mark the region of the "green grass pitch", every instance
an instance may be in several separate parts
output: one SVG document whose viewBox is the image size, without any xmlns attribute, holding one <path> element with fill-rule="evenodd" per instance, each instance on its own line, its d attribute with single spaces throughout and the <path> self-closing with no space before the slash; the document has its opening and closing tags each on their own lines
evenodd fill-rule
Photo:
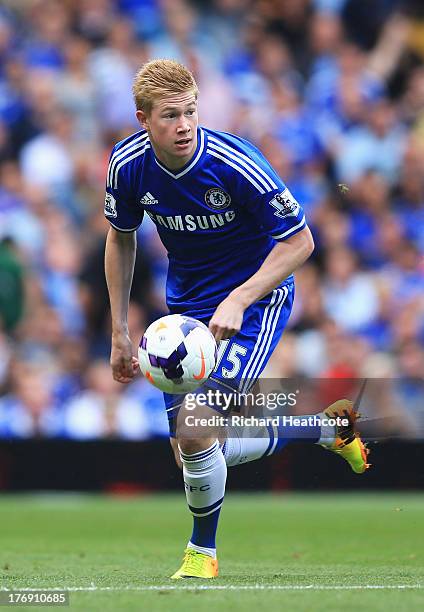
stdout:
<svg viewBox="0 0 424 612">
<path fill-rule="evenodd" d="M 1 496 L 0 501 L 0 567 L 2 588 L 70 588 L 70 609 L 90 611 L 145 610 L 204 611 L 259 607 L 264 611 L 279 610 L 306 612 L 368 610 L 374 612 L 424 610 L 424 520 L 424 495 L 420 494 L 252 494 L 236 495 L 229 492 L 222 511 L 219 539 L 220 578 L 214 581 L 170 581 L 169 576 L 178 566 L 190 529 L 190 518 L 186 510 L 184 495 L 150 495 L 125 499 L 79 495 Z"/>
</svg>

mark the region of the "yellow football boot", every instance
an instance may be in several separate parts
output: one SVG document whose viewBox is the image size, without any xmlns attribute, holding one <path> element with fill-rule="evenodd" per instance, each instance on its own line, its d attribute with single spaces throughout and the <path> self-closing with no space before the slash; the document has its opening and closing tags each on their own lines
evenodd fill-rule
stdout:
<svg viewBox="0 0 424 612">
<path fill-rule="evenodd" d="M 370 450 L 364 444 L 355 428 L 355 423 L 359 415 L 355 410 L 352 401 L 345 399 L 337 401 L 324 410 L 324 414 L 329 418 L 342 418 L 348 420 L 348 425 L 336 425 L 336 437 L 334 443 L 330 446 L 324 446 L 327 450 L 331 450 L 345 459 L 349 464 L 354 472 L 360 474 L 370 467 L 366 460 Z"/>
<path fill-rule="evenodd" d="M 177 572 L 171 576 L 171 579 L 180 579 L 193 578 L 210 579 L 218 576 L 218 561 L 207 555 L 199 552 L 193 549 L 187 548 L 184 552 L 183 564 Z"/>
</svg>

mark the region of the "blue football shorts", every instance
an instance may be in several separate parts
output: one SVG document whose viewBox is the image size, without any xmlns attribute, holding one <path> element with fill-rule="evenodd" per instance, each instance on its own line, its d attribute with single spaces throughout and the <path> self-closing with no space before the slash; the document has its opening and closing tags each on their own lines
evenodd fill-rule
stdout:
<svg viewBox="0 0 424 612">
<path fill-rule="evenodd" d="M 247 393 L 253 386 L 262 372 L 282 335 L 288 321 L 292 309 L 294 297 L 294 284 L 290 283 L 277 288 L 263 298 L 246 309 L 241 330 L 234 336 L 219 343 L 217 363 L 215 369 L 207 381 L 192 394 L 206 393 L 208 389 L 218 389 L 224 393 Z M 164 393 L 165 404 L 168 417 L 171 437 L 175 436 L 176 419 L 185 397 L 183 393 L 179 395 Z M 220 412 L 219 408 L 211 403 L 210 407 Z M 183 312 L 187 316 L 194 316 L 189 312 Z M 203 321 L 206 325 L 209 321 Z"/>
</svg>

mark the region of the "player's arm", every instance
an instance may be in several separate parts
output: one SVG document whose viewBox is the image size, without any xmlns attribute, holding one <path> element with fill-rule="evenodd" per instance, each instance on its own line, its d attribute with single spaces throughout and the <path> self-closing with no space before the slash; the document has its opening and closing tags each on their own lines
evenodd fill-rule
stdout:
<svg viewBox="0 0 424 612">
<path fill-rule="evenodd" d="M 314 249 L 314 243 L 312 235 L 308 227 L 305 227 L 302 231 L 287 239 L 283 242 L 277 243 L 266 258 L 257 272 L 244 283 L 234 290 L 230 295 L 234 299 L 245 309 L 249 306 L 269 293 L 285 279 L 298 269 L 309 257 L 312 253 Z"/>
<path fill-rule="evenodd" d="M 241 328 L 244 312 L 249 306 L 268 294 L 307 260 L 313 251 L 314 245 L 312 235 L 307 225 L 304 229 L 282 242 L 278 242 L 270 252 L 257 272 L 244 283 L 232 291 L 226 299 L 221 302 L 210 321 L 209 326 L 217 341 L 231 337 L 237 333 Z"/>
<path fill-rule="evenodd" d="M 130 292 L 132 283 L 136 253 L 136 232 L 142 221 L 144 213 L 143 209 L 137 201 L 134 185 L 135 170 L 130 163 L 124 163 L 122 149 L 115 146 L 111 153 L 107 175 L 104 214 L 110 225 L 105 248 L 105 274 L 108 288 L 111 312 L 112 327 L 111 360 L 112 373 L 115 380 L 124 383 L 130 382 L 137 370 L 138 363 L 132 353 L 132 345 L 129 337 L 127 320 Z"/>
<path fill-rule="evenodd" d="M 129 337 L 127 320 L 129 299 L 133 276 L 136 253 L 136 232 L 120 232 L 111 227 L 107 236 L 105 252 L 105 273 L 109 295 L 111 312 L 112 328 L 111 365 L 114 379 L 122 383 L 128 383 L 135 375 L 138 364 L 132 353 L 132 344 Z"/>
</svg>

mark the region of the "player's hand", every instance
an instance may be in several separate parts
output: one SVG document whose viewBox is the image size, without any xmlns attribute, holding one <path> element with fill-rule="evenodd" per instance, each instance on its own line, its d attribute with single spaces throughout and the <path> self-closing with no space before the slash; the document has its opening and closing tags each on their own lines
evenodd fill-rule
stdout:
<svg viewBox="0 0 424 612">
<path fill-rule="evenodd" d="M 209 328 L 217 342 L 224 339 L 230 338 L 240 331 L 242 324 L 245 307 L 240 304 L 237 299 L 230 295 L 219 304 L 209 323 Z"/>
<path fill-rule="evenodd" d="M 111 365 L 113 378 L 120 383 L 129 383 L 136 375 L 139 371 L 139 367 L 138 360 L 133 356 L 132 349 L 132 344 L 128 335 L 124 333 L 112 334 L 112 343 L 110 363 Z"/>
</svg>

